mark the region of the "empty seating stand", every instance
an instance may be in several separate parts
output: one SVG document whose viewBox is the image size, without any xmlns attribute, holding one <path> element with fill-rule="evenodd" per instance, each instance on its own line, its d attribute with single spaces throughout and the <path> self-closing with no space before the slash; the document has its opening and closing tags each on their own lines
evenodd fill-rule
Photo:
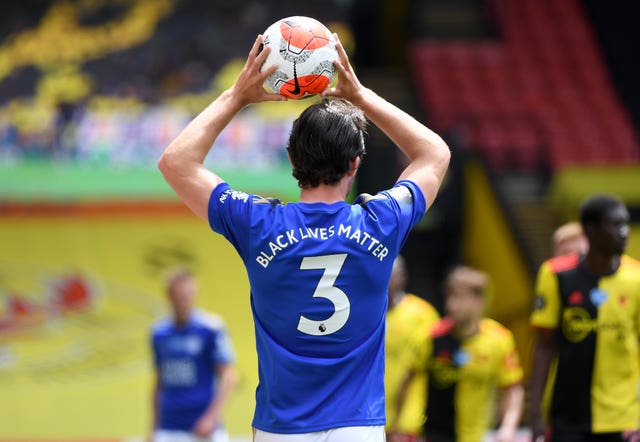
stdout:
<svg viewBox="0 0 640 442">
<path fill-rule="evenodd" d="M 553 170 L 572 165 L 609 165 L 636 162 L 640 159 L 637 137 L 629 116 L 620 101 L 608 73 L 602 53 L 578 0 L 490 0 L 486 3 L 501 32 L 501 39 L 488 41 L 445 41 L 427 40 L 414 42 L 411 48 L 411 60 L 418 92 L 429 113 L 432 126 L 441 132 L 453 134 L 469 148 L 481 152 L 496 170 L 536 170 L 543 167 Z"/>
</svg>

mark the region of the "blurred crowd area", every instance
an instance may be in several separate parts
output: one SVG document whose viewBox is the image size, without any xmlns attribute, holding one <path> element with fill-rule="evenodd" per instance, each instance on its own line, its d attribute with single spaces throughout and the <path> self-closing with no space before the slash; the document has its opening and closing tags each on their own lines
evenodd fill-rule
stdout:
<svg viewBox="0 0 640 442">
<path fill-rule="evenodd" d="M 190 118 L 233 81 L 255 36 L 290 9 L 292 1 L 274 2 L 249 1 L 215 2 L 204 0 L 36 0 L 25 2 L 10 2 L 3 4 L 0 16 L 0 166 L 28 160 L 108 164 L 150 164 Z M 253 165 L 262 164 L 265 155 L 279 159 L 290 120 L 285 117 L 266 123 L 247 114 L 231 126 L 221 141 L 221 156 L 252 161 Z M 298 10 L 331 22 L 344 16 L 349 2 L 311 2 Z M 268 146 L 253 152 L 251 139 L 259 139 Z M 251 133 L 241 130 L 246 123 L 253 125 Z"/>
</svg>

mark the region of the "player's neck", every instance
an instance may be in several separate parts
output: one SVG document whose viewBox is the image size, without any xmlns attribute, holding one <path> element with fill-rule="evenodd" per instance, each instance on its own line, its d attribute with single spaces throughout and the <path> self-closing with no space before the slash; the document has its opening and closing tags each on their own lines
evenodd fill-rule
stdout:
<svg viewBox="0 0 640 442">
<path fill-rule="evenodd" d="M 600 253 L 590 250 L 585 257 L 585 265 L 589 271 L 598 276 L 607 275 L 615 273 L 620 265 L 621 259 L 621 255 L 615 254 L 613 255 Z"/>
<path fill-rule="evenodd" d="M 191 312 L 187 312 L 189 313 L 174 314 L 174 317 L 173 317 L 175 325 L 179 328 L 183 327 L 188 324 L 189 320 L 191 316 Z"/>
<path fill-rule="evenodd" d="M 480 328 L 480 319 L 475 320 L 475 319 L 454 324 L 453 333 L 458 339 L 465 339 L 473 336 L 479 332 Z"/>
<path fill-rule="evenodd" d="M 308 203 L 317 202 L 329 203 L 329 204 L 342 201 L 345 201 L 346 197 L 350 191 L 354 181 L 355 175 L 359 161 L 356 161 L 353 169 L 344 176 L 335 184 L 330 185 L 326 184 L 321 184 L 315 187 L 305 188 L 301 188 L 299 201 Z"/>
<path fill-rule="evenodd" d="M 329 203 L 329 204 L 346 200 L 347 192 L 341 182 L 336 185 L 330 185 L 322 184 L 313 188 L 301 188 L 299 201 L 309 203 L 318 202 Z"/>
</svg>

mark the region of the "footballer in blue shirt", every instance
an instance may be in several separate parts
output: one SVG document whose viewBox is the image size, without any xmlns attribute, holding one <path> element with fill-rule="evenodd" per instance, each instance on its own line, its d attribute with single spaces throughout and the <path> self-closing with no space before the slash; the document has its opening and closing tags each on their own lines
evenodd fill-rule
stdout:
<svg viewBox="0 0 640 442">
<path fill-rule="evenodd" d="M 384 360 L 385 320 L 387 289 L 393 263 L 412 229 L 433 202 L 449 164 L 450 149 L 437 134 L 360 83 L 336 34 L 338 57 L 334 62 L 339 78 L 337 84 L 322 93 L 323 98 L 306 109 L 293 124 L 287 148 L 294 175 L 300 188 L 300 201 L 286 204 L 233 188 L 202 163 L 218 136 L 242 108 L 253 103 L 286 99 L 264 91 L 263 82 L 275 69 L 274 65 L 259 71 L 270 49 L 262 49 L 262 36 L 258 36 L 236 81 L 192 121 L 165 150 L 157 164 L 170 186 L 195 213 L 209 222 L 212 229 L 230 241 L 244 262 L 251 288 L 250 299 L 254 321 L 259 374 L 253 423 L 255 441 L 383 441 L 385 436 Z M 408 164 L 392 188 L 370 195 L 361 195 L 352 205 L 345 202 L 365 152 L 364 137 L 368 120 L 382 130 L 408 158 Z"/>
<path fill-rule="evenodd" d="M 159 321 L 153 326 L 151 339 L 156 373 L 156 380 L 153 397 L 153 433 L 151 438 L 152 442 L 229 442 L 228 435 L 220 420 L 224 404 L 236 382 L 236 374 L 233 364 L 235 358 L 231 342 L 222 319 L 216 315 L 194 308 L 194 299 L 197 289 L 195 279 L 188 270 L 178 269 L 170 276 L 167 283 L 167 294 L 172 312 L 170 316 Z"/>
</svg>

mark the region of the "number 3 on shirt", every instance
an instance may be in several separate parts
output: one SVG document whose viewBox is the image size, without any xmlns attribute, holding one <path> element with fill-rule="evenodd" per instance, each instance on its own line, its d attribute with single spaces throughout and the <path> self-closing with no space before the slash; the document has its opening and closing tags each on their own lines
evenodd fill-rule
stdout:
<svg viewBox="0 0 640 442">
<path fill-rule="evenodd" d="M 350 303 L 346 293 L 333 285 L 338 277 L 347 256 L 347 254 L 330 255 L 310 257 L 304 257 L 300 266 L 300 270 L 321 269 L 325 270 L 319 281 L 314 292 L 313 297 L 319 297 L 328 299 L 334 306 L 334 313 L 326 319 L 317 321 L 309 319 L 304 316 L 300 316 L 297 329 L 303 333 L 318 336 L 326 335 L 334 333 L 341 329 L 347 322 L 350 312 Z"/>
</svg>

